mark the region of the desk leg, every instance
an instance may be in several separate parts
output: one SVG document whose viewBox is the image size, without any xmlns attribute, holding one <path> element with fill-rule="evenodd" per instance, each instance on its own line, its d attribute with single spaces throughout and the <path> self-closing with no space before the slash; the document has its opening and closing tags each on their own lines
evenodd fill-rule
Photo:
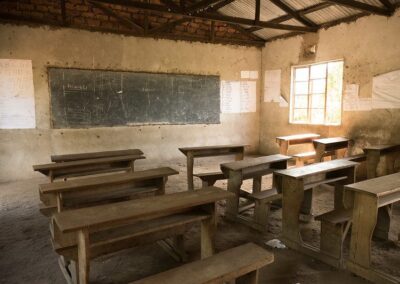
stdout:
<svg viewBox="0 0 400 284">
<path fill-rule="evenodd" d="M 238 278 L 237 279 L 235 283 L 238 284 L 257 284 L 259 283 L 258 278 L 259 280 L 259 274 L 258 270 L 256 270 L 249 273 Z"/>
<path fill-rule="evenodd" d="M 210 213 L 210 218 L 201 221 L 201 259 L 211 256 L 214 254 L 214 243 L 216 227 L 216 204 L 214 203 L 203 207 Z"/>
<path fill-rule="evenodd" d="M 242 151 L 241 152 L 236 154 L 235 156 L 235 160 L 238 161 L 245 159 L 244 158 L 244 150 Z"/>
<path fill-rule="evenodd" d="M 313 193 L 313 189 L 309 189 L 304 192 L 304 198 L 301 207 L 301 213 L 304 215 L 312 216 L 312 205 Z"/>
<path fill-rule="evenodd" d="M 133 159 L 130 163 L 130 172 L 134 172 L 134 165 L 135 161 Z"/>
<path fill-rule="evenodd" d="M 371 257 L 371 241 L 378 214 L 378 206 L 376 198 L 365 194 L 355 193 L 354 199 L 353 218 L 349 260 L 354 263 L 359 265 L 367 269 L 370 267 Z"/>
<path fill-rule="evenodd" d="M 315 162 L 317 163 L 322 162 L 322 160 L 324 156 L 325 150 L 325 146 L 322 144 L 317 144 L 315 151 L 316 152 L 315 157 Z"/>
<path fill-rule="evenodd" d="M 373 237 L 380 240 L 387 240 L 389 239 L 389 235 L 391 216 L 391 205 L 386 205 L 388 206 L 381 207 L 378 209 L 378 213 L 377 222 L 374 232 Z"/>
<path fill-rule="evenodd" d="M 301 236 L 300 233 L 299 218 L 301 206 L 304 196 L 304 188 L 303 181 L 286 177 L 283 177 L 282 186 L 283 198 L 282 221 L 282 236 L 291 243 L 287 244 L 290 246 L 294 243 L 298 245 L 302 244 Z"/>
<path fill-rule="evenodd" d="M 58 193 L 56 198 L 57 200 L 57 212 L 59 212 L 63 211 L 63 198 L 62 193 Z"/>
<path fill-rule="evenodd" d="M 193 175 L 194 160 L 193 153 L 189 152 L 187 154 L 187 175 L 188 189 L 189 191 L 194 190 Z"/>
<path fill-rule="evenodd" d="M 235 196 L 236 197 L 227 199 L 226 212 L 226 216 L 231 219 L 235 219 L 237 217 L 239 210 L 239 205 L 240 189 L 242 182 L 242 176 L 240 172 L 230 171 L 229 176 L 227 190 L 235 194 Z"/>
<path fill-rule="evenodd" d="M 380 152 L 378 151 L 368 151 L 367 156 L 367 177 L 368 179 L 375 178 L 376 176 L 377 167 L 380 160 Z"/>
<path fill-rule="evenodd" d="M 391 154 L 387 154 L 385 158 L 386 158 L 386 174 L 391 174 L 395 173 L 395 164 L 396 160 L 400 158 L 400 154 L 398 153 L 389 153 Z"/>
<path fill-rule="evenodd" d="M 79 272 L 78 270 L 79 280 L 79 284 L 85 284 L 89 283 L 90 261 L 90 250 L 89 245 L 90 247 L 89 238 L 89 233 L 87 229 L 83 229 L 78 232 L 77 240 L 78 238 L 78 264 Z"/>
<path fill-rule="evenodd" d="M 280 141 L 280 154 L 285 155 L 287 155 L 288 151 L 288 145 L 289 147 L 288 141 Z"/>
</svg>

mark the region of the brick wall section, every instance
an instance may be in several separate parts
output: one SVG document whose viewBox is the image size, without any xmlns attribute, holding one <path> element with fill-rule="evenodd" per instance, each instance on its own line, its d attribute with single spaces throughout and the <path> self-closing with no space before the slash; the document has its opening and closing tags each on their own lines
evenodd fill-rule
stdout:
<svg viewBox="0 0 400 284">
<path fill-rule="evenodd" d="M 113 16 L 85 0 L 65 0 L 65 7 L 66 13 L 65 23 L 63 20 L 60 1 L 48 0 L 30 0 L 4 1 L 0 1 L 0 20 L 4 21 L 41 23 L 45 24 L 61 26 L 65 25 L 70 27 L 101 31 L 120 33 L 138 36 L 151 36 L 137 28 L 133 28 L 119 19 Z M 207 20 L 197 19 L 191 19 L 191 20 L 180 24 L 156 34 L 152 34 L 151 37 L 162 38 L 167 38 L 191 40 L 196 41 L 210 41 L 212 37 L 210 32 L 211 28 L 211 22 Z M 119 16 L 124 18 L 144 28 L 146 25 L 146 13 L 147 19 L 148 30 L 161 26 L 181 18 L 175 15 L 149 12 L 119 5 L 101 4 L 102 6 L 110 9 Z M 247 41 L 255 39 L 224 23 L 215 22 L 214 29 L 214 37 L 216 42 L 231 42 L 252 45 Z"/>
</svg>

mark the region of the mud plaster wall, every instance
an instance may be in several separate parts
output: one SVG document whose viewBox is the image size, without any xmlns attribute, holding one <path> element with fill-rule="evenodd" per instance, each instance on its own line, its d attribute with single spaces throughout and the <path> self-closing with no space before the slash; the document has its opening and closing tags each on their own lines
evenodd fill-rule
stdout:
<svg viewBox="0 0 400 284">
<path fill-rule="evenodd" d="M 342 24 L 320 32 L 273 42 L 269 44 L 262 50 L 263 58 L 263 71 L 270 69 L 282 69 L 281 93 L 289 102 L 290 94 L 290 84 L 291 66 L 300 64 L 339 59 L 344 59 L 345 66 L 344 73 L 344 84 L 359 84 L 360 88 L 359 97 L 372 97 L 372 78 L 376 75 L 400 69 L 400 9 L 391 17 L 371 16 L 362 18 L 350 24 Z M 318 133 L 325 137 L 344 136 L 355 139 L 356 144 L 351 151 L 355 153 L 361 152 L 361 147 L 367 144 L 400 142 L 400 109 L 384 110 L 375 110 L 367 112 L 344 112 L 342 118 L 342 125 L 337 127 L 297 125 L 289 124 L 289 108 L 280 108 L 277 103 L 265 103 L 261 102 L 260 138 L 260 152 L 265 153 L 276 153 L 278 148 L 275 142 L 275 136 L 309 132 Z M 315 56 L 305 55 L 304 48 L 314 44 L 318 45 Z"/>
<path fill-rule="evenodd" d="M 139 163 L 147 166 L 168 165 L 168 161 L 184 156 L 177 149 L 182 146 L 245 143 L 250 145 L 248 152 L 258 150 L 259 134 L 259 103 L 257 103 L 257 112 L 241 114 L 221 114 L 221 123 L 217 125 L 176 125 L 96 128 L 72 130 L 68 129 L 51 129 L 49 108 L 50 98 L 48 87 L 47 66 L 71 67 L 139 71 L 202 74 L 219 74 L 222 80 L 240 80 L 240 70 L 261 70 L 261 51 L 255 48 L 239 47 L 176 41 L 147 39 L 69 29 L 52 29 L 45 27 L 30 27 L 4 24 L 0 26 L 0 58 L 28 59 L 32 60 L 36 110 L 36 129 L 28 130 L 0 130 L 0 181 L 22 179 L 40 175 L 32 171 L 32 165 L 49 162 L 50 154 L 56 154 L 131 148 L 141 148 L 148 159 Z M 259 102 L 259 85 L 258 83 L 257 97 Z"/>
</svg>

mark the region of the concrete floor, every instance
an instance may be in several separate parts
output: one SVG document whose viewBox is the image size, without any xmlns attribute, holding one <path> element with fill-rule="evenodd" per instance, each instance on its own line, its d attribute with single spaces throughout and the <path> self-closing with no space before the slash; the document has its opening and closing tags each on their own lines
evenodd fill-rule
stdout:
<svg viewBox="0 0 400 284">
<path fill-rule="evenodd" d="M 53 252 L 49 238 L 48 219 L 40 214 L 38 210 L 39 199 L 37 185 L 46 182 L 45 178 L 37 176 L 39 178 L 0 184 L 0 283 L 66 283 L 57 263 L 57 255 Z M 159 246 L 155 244 L 122 251 L 93 260 L 91 267 L 91 283 L 126 283 L 179 265 L 165 252 Z M 324 284 L 369 283 L 345 271 L 339 271 L 320 262 L 288 249 L 270 249 L 275 255 L 275 263 L 262 269 L 260 283 L 276 284 L 281 283 L 320 283 Z M 251 241 L 266 247 L 264 243 L 272 238 L 278 238 L 281 231 L 281 210 L 277 210 L 272 213 L 268 234 L 262 235 L 244 226 L 229 222 L 221 218 L 218 228 L 216 239 L 216 250 L 221 251 Z M 395 275 L 400 276 L 400 272 L 396 270 L 400 266 L 399 245 L 393 242 L 374 244 L 373 255 L 375 265 Z M 185 162 L 179 161 L 175 163 L 166 164 L 180 171 L 180 175 L 171 177 L 168 182 L 167 193 L 186 190 Z M 199 228 L 195 226 L 188 230 L 185 236 L 187 250 L 191 261 L 199 258 Z M 314 207 L 317 214 L 329 210 L 332 206 L 332 191 L 324 188 L 315 191 Z M 312 244 L 317 245 L 319 241 L 319 225 L 316 221 L 304 225 L 302 233 L 305 240 Z M 391 233 L 392 240 L 400 230 L 400 212 L 397 208 L 394 213 L 395 219 Z M 221 160 L 203 161 L 198 166 L 206 170 L 215 170 Z M 268 185 L 271 181 L 266 177 L 262 186 Z M 216 184 L 226 189 L 226 182 L 220 182 Z M 224 204 L 220 203 L 219 212 L 223 214 Z M 249 189 L 252 183 L 246 181 L 244 187 Z M 201 184 L 196 180 L 196 186 Z"/>
</svg>

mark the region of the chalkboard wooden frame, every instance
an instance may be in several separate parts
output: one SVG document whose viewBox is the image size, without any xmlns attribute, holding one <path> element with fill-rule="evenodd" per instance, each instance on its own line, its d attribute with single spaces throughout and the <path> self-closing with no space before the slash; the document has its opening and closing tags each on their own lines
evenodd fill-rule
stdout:
<svg viewBox="0 0 400 284">
<path fill-rule="evenodd" d="M 204 75 L 126 71 L 48 67 L 48 74 L 51 103 L 51 122 L 53 128 L 80 128 L 143 125 L 155 125 L 166 124 L 170 125 L 191 124 L 220 124 L 220 79 L 218 75 Z"/>
</svg>

